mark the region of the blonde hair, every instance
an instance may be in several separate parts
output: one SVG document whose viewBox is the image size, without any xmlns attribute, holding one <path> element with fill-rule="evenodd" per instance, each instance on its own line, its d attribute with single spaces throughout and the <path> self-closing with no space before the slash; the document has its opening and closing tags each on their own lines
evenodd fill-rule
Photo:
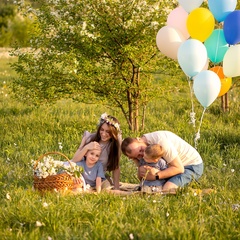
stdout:
<svg viewBox="0 0 240 240">
<path fill-rule="evenodd" d="M 161 158 L 164 152 L 162 146 L 161 146 L 157 144 L 150 144 L 152 145 L 148 145 L 145 150 L 145 154 L 148 158 L 152 159 L 156 159 Z"/>
</svg>

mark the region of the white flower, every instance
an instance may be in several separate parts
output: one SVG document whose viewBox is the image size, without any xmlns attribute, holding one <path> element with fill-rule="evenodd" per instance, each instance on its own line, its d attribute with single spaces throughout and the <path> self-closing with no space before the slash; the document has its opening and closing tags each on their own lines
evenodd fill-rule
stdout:
<svg viewBox="0 0 240 240">
<path fill-rule="evenodd" d="M 233 169 L 231 169 L 232 174 L 234 172 L 236 171 Z"/>
<path fill-rule="evenodd" d="M 9 193 L 7 193 L 6 196 L 7 199 L 10 200 L 11 200 L 11 197 Z"/>
<path fill-rule="evenodd" d="M 63 149 L 62 142 L 58 142 L 59 148 L 61 151 Z"/>
<path fill-rule="evenodd" d="M 169 213 L 167 211 L 166 216 L 167 217 L 169 217 Z"/>
<path fill-rule="evenodd" d="M 40 227 L 45 225 L 39 221 L 36 221 L 36 227 Z"/>
<path fill-rule="evenodd" d="M 233 204 L 232 207 L 233 211 L 236 211 L 240 209 L 240 204 Z"/>
<path fill-rule="evenodd" d="M 48 207 L 48 203 L 45 202 L 41 205 L 43 205 L 43 207 Z"/>
<path fill-rule="evenodd" d="M 37 177 L 42 178 L 46 178 L 46 177 L 54 175 L 65 172 L 71 175 L 75 175 L 77 171 L 78 172 L 81 173 L 82 171 L 82 167 L 78 166 L 77 164 L 72 162 L 70 163 L 57 160 L 55 160 L 50 156 L 48 156 L 43 158 L 42 162 L 38 162 L 36 165 L 36 162 L 32 160 L 31 163 L 32 166 L 34 170 L 34 173 Z"/>
<path fill-rule="evenodd" d="M 131 233 L 130 232 L 129 237 L 131 240 L 134 239 L 134 235 Z"/>
<path fill-rule="evenodd" d="M 103 121 L 115 127 L 118 132 L 120 132 L 120 127 L 119 123 L 115 122 L 110 116 L 109 118 L 107 113 L 103 113 L 100 118 L 98 126 L 99 125 L 103 122 Z"/>
</svg>

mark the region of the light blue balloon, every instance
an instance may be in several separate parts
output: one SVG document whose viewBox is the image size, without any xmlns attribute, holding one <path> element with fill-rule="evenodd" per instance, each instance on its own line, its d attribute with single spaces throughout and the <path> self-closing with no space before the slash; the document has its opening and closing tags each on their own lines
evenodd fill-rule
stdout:
<svg viewBox="0 0 240 240">
<path fill-rule="evenodd" d="M 203 0 L 178 0 L 180 6 L 182 6 L 186 12 L 190 13 L 193 10 L 199 7 L 200 7 L 203 2 Z"/>
<path fill-rule="evenodd" d="M 221 29 L 216 29 L 218 30 L 214 30 L 210 36 L 204 43 L 205 46 L 207 50 L 208 58 L 214 63 L 218 63 L 222 61 L 227 50 L 228 50 L 229 46 L 225 39 L 223 30 Z"/>
<path fill-rule="evenodd" d="M 192 77 L 193 77 L 199 73 L 204 67 L 205 66 L 208 59 L 207 55 L 207 51 L 206 48 L 202 42 L 196 39 L 188 39 L 181 44 L 178 50 L 177 56 L 178 58 L 178 62 L 183 71 L 187 76 Z"/>
<path fill-rule="evenodd" d="M 208 5 L 210 10 L 214 16 L 217 21 L 220 22 L 224 21 L 228 14 L 235 10 L 237 4 L 237 0 L 208 0 Z"/>
<path fill-rule="evenodd" d="M 218 75 L 214 72 L 210 70 L 205 70 L 201 72 L 195 77 L 194 76 L 193 88 L 195 96 L 203 107 L 206 108 L 212 104 L 218 96 L 219 93 L 221 88 L 221 82 Z"/>
</svg>

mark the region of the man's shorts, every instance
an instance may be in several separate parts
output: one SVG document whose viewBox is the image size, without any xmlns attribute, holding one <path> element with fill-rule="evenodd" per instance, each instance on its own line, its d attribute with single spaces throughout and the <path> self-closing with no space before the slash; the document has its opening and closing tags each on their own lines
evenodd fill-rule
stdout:
<svg viewBox="0 0 240 240">
<path fill-rule="evenodd" d="M 190 182 L 194 180 L 197 180 L 202 176 L 203 172 L 203 163 L 196 165 L 189 165 L 184 167 L 185 170 L 184 173 L 176 175 L 167 179 L 167 181 L 169 181 L 173 183 L 179 187 L 181 187 L 185 186 L 190 183 Z"/>
</svg>

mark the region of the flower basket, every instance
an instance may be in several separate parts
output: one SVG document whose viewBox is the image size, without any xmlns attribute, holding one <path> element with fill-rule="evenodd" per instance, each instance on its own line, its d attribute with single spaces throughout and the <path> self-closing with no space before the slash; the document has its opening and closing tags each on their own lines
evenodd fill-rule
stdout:
<svg viewBox="0 0 240 240">
<path fill-rule="evenodd" d="M 75 165 L 75 163 L 73 163 L 62 153 L 58 152 L 49 152 L 42 155 L 35 161 L 33 163 L 34 177 L 33 175 L 34 184 L 33 182 L 34 189 L 40 191 L 40 192 L 49 191 L 71 190 L 75 189 L 74 188 L 74 174 L 64 169 L 64 162 L 56 161 L 51 158 L 51 163 L 53 163 L 58 162 L 58 166 L 61 166 L 57 168 L 61 170 L 54 174 L 53 171 L 49 174 L 48 172 L 47 176 L 41 176 L 38 174 L 38 169 L 39 163 L 44 167 L 45 167 L 43 163 L 40 162 L 45 158 L 43 157 L 49 157 L 49 155 L 60 155 L 64 157 L 68 162 L 69 166 L 69 168 L 73 169 L 73 164 Z M 82 179 L 82 184 L 78 184 L 78 188 L 82 187 L 83 189 L 84 185 L 83 179 L 84 178 L 80 177 L 78 178 Z M 48 161 L 48 165 L 50 165 L 49 163 Z M 62 162 L 62 166 L 61 165 Z"/>
</svg>

